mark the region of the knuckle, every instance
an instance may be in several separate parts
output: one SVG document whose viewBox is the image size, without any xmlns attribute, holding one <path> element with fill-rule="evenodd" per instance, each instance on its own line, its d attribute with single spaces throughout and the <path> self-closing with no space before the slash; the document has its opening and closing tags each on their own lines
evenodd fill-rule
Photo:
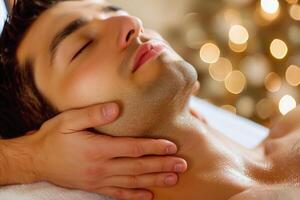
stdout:
<svg viewBox="0 0 300 200">
<path fill-rule="evenodd" d="M 130 188 L 135 188 L 139 187 L 139 183 L 138 178 L 137 176 L 129 176 L 127 180 L 128 183 L 127 183 Z"/>
<path fill-rule="evenodd" d="M 98 178 L 96 179 L 98 179 L 102 177 L 105 177 L 107 173 L 107 171 L 104 167 L 98 166 L 96 167 L 91 167 L 86 169 L 85 174 L 88 177 L 92 179 Z"/>
<path fill-rule="evenodd" d="M 134 144 L 136 145 L 133 145 L 132 149 L 132 153 L 133 157 L 139 157 L 143 155 L 144 155 L 145 152 L 143 146 L 139 144 Z"/>
</svg>

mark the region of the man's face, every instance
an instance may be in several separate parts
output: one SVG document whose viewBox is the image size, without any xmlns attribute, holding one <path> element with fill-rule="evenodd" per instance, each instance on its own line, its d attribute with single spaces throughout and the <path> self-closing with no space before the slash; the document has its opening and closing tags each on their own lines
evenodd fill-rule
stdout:
<svg viewBox="0 0 300 200">
<path fill-rule="evenodd" d="M 177 94 L 179 89 L 184 88 L 187 82 L 193 84 L 196 79 L 195 70 L 180 58 L 162 39 L 158 34 L 144 32 L 141 21 L 137 18 L 129 15 L 124 11 L 116 8 L 101 0 L 88 0 L 84 1 L 64 1 L 57 4 L 45 12 L 36 20 L 27 33 L 20 46 L 17 53 L 18 60 L 22 64 L 28 59 L 32 59 L 35 82 L 39 90 L 59 111 L 112 101 L 119 101 L 123 106 L 123 111 L 136 120 L 141 119 L 138 112 L 148 112 L 147 121 L 154 118 L 150 115 L 161 108 L 157 105 L 165 104 Z"/>
</svg>

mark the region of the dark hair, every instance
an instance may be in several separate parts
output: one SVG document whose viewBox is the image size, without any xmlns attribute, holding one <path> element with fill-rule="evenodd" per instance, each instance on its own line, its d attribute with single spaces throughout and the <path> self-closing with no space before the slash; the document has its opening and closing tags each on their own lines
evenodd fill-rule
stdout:
<svg viewBox="0 0 300 200">
<path fill-rule="evenodd" d="M 46 10 L 55 4 L 63 0 L 17 0 L 14 4 L 10 15 L 6 21 L 0 39 L 0 135 L 4 138 L 12 138 L 24 135 L 28 131 L 35 130 L 39 128 L 43 122 L 54 116 L 57 112 L 54 108 L 41 94 L 38 90 L 35 84 L 33 74 L 33 64 L 31 60 L 27 60 L 22 66 L 17 59 L 16 52 L 23 38 L 35 20 Z"/>
</svg>

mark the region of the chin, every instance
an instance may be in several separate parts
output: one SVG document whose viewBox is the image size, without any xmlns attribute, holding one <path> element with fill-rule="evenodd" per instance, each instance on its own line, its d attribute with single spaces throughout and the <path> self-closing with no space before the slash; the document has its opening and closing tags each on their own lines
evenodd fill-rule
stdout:
<svg viewBox="0 0 300 200">
<path fill-rule="evenodd" d="M 140 71 L 138 77 L 143 78 L 141 82 L 138 82 L 138 87 L 127 88 L 122 90 L 123 95 L 120 98 L 115 100 L 121 105 L 121 113 L 119 118 L 114 122 L 108 125 L 97 128 L 97 130 L 103 133 L 109 133 L 109 135 L 118 136 L 131 136 L 136 137 L 148 135 L 150 130 L 161 122 L 169 113 L 186 105 L 193 89 L 193 87 L 197 80 L 197 72 L 193 66 L 182 59 L 174 59 L 168 55 L 163 55 L 158 59 L 151 61 L 150 66 L 144 66 L 144 71 Z M 151 77 L 148 75 L 154 71 L 156 72 Z M 148 77 L 147 81 L 145 81 L 145 77 Z M 152 67 L 151 69 L 146 67 Z"/>
</svg>

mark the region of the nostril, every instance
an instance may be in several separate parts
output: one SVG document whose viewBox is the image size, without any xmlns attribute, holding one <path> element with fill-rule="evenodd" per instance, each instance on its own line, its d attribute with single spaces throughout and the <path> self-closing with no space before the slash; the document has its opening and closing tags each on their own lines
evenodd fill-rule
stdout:
<svg viewBox="0 0 300 200">
<path fill-rule="evenodd" d="M 133 35 L 135 33 L 135 29 L 134 31 L 133 29 L 129 31 L 126 37 L 126 41 L 127 43 L 130 39 L 132 34 Z"/>
</svg>

